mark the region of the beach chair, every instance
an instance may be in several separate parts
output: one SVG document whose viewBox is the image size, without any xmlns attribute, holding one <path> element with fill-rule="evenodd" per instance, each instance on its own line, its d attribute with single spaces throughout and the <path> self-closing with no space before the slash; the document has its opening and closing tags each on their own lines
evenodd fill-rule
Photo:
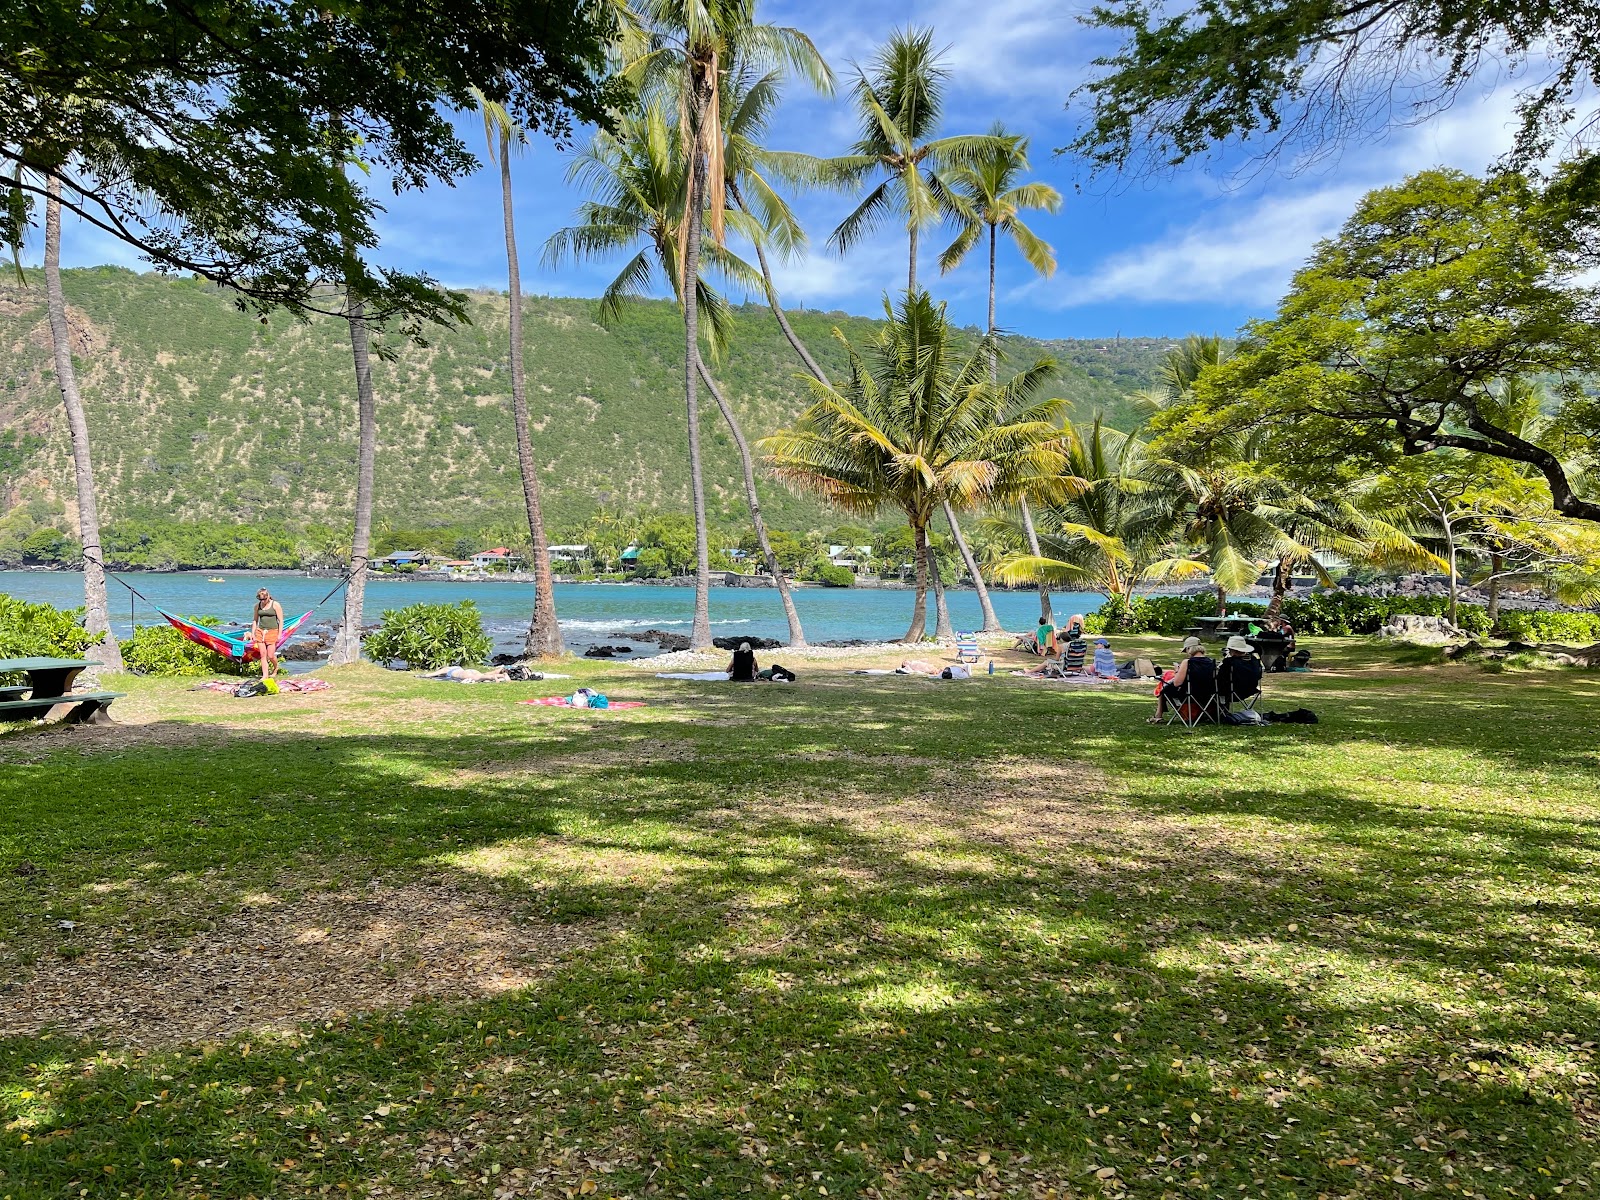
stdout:
<svg viewBox="0 0 1600 1200">
<path fill-rule="evenodd" d="M 1060 656 L 1060 663 L 1063 670 L 1066 674 L 1082 674 L 1085 670 L 1085 664 L 1088 652 L 1088 644 L 1080 637 L 1067 643 Z"/>
<path fill-rule="evenodd" d="M 1236 708 L 1240 711 L 1253 711 L 1262 694 L 1263 665 L 1259 659 L 1253 658 L 1245 659 L 1233 658 L 1220 665 L 1218 677 L 1218 694 L 1221 714 L 1230 714 Z"/>
<path fill-rule="evenodd" d="M 981 655 L 981 649 L 978 642 L 976 633 L 958 633 L 956 639 L 956 648 L 959 662 L 976 664 Z"/>
</svg>

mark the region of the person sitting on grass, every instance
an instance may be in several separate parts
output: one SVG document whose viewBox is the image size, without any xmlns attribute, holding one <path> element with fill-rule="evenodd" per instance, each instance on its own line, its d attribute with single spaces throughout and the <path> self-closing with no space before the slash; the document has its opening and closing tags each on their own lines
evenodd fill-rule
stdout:
<svg viewBox="0 0 1600 1200">
<path fill-rule="evenodd" d="M 1094 643 L 1095 648 L 1093 655 L 1092 671 L 1095 675 L 1105 678 L 1116 678 L 1118 674 L 1118 667 L 1107 637 L 1097 637 Z"/>
<path fill-rule="evenodd" d="M 735 682 L 755 682 L 757 678 L 757 665 L 754 653 L 750 643 L 747 641 L 741 642 L 734 652 L 728 668 L 729 680 Z"/>
<path fill-rule="evenodd" d="M 1182 643 L 1182 658 L 1171 678 L 1163 681 L 1157 688 L 1157 706 L 1155 715 L 1146 720 L 1151 724 L 1160 724 L 1166 719 L 1168 707 L 1188 701 L 1208 699 L 1216 691 L 1216 664 L 1206 653 L 1203 645 L 1198 637 L 1190 636 Z"/>
<path fill-rule="evenodd" d="M 1263 666 L 1254 649 L 1244 637 L 1235 635 L 1226 643 L 1226 655 L 1217 667 L 1216 689 L 1225 705 L 1244 701 L 1261 691 Z"/>
</svg>

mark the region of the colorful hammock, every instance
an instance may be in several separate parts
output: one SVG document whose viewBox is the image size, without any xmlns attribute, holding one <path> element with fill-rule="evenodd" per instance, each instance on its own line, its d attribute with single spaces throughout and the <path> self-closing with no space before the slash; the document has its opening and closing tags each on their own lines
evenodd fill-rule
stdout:
<svg viewBox="0 0 1600 1200">
<path fill-rule="evenodd" d="M 197 624 L 152 605 L 157 613 L 190 640 L 228 658 L 248 662 L 254 661 L 258 656 L 258 650 L 250 643 L 248 630 L 233 632 L 224 631 Z M 281 648 L 298 629 L 313 614 L 311 609 L 286 625 L 280 633 L 276 646 Z"/>
</svg>

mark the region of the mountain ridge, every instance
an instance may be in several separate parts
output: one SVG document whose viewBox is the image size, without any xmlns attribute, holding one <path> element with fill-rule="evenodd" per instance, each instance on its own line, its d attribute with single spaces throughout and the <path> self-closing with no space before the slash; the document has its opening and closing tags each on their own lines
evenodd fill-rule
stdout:
<svg viewBox="0 0 1600 1200">
<path fill-rule="evenodd" d="M 103 267 L 63 271 L 75 357 L 89 418 L 102 522 L 189 521 L 348 527 L 356 449 L 352 371 L 342 327 L 333 319 L 254 318 L 238 312 L 226 295 L 200 282 Z M 683 511 L 688 507 L 679 316 L 671 301 L 633 302 L 616 328 L 600 326 L 594 300 L 531 296 L 523 298 L 530 415 L 551 526 L 573 523 L 598 508 Z M 469 292 L 470 325 L 434 331 L 427 347 L 393 343 L 388 360 L 373 362 L 380 437 L 375 511 L 380 521 L 414 527 L 513 522 L 521 511 L 511 424 L 504 293 Z M 75 533 L 70 449 L 52 366 L 42 276 L 31 273 L 31 286 L 0 285 L 0 548 L 47 526 Z M 735 308 L 733 350 L 714 370 L 752 441 L 785 424 L 808 402 L 795 358 L 764 306 Z M 1059 360 L 1051 391 L 1071 401 L 1079 418 L 1101 409 L 1114 421 L 1126 415 L 1125 394 L 1151 382 L 1170 339 L 1042 340 L 1011 336 L 1005 342 L 1014 362 L 1050 353 Z M 701 412 L 711 518 L 730 525 L 746 522 L 735 450 L 713 405 Z M 828 373 L 843 372 L 845 357 L 833 329 L 861 345 L 880 322 L 871 318 L 797 308 L 787 315 Z M 763 506 L 774 526 L 808 528 L 833 520 L 815 499 L 796 495 L 768 477 L 761 483 Z"/>
</svg>

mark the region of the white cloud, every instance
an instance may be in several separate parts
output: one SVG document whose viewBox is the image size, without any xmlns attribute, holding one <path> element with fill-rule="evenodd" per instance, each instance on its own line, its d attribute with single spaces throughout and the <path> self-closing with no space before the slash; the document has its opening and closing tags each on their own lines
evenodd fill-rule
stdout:
<svg viewBox="0 0 1600 1200">
<path fill-rule="evenodd" d="M 1515 87 L 1505 84 L 1474 98 L 1468 98 L 1426 123 L 1397 129 L 1389 139 L 1366 147 L 1350 148 L 1321 167 L 1319 176 L 1261 176 L 1243 188 L 1212 178 L 1209 196 L 1193 187 L 1203 177 L 1196 173 L 1173 180 L 1173 191 L 1183 191 L 1202 214 L 1141 244 L 1107 255 L 1086 272 L 1025 286 L 1015 293 L 1058 309 L 1115 301 L 1142 303 L 1214 303 L 1230 307 L 1271 307 L 1281 297 L 1294 271 L 1309 257 L 1317 241 L 1335 233 L 1364 193 L 1430 167 L 1449 166 L 1479 173 L 1510 146 L 1516 129 Z"/>
<path fill-rule="evenodd" d="M 1018 289 L 1053 307 L 1066 308 L 1113 300 L 1156 303 L 1195 302 L 1270 305 L 1281 295 L 1287 279 L 1304 260 L 1317 239 L 1334 232 L 1366 189 L 1361 185 L 1335 186 L 1291 197 L 1266 199 L 1222 220 L 1212 216 L 1133 249 L 1107 257 L 1086 275 L 1063 277 Z"/>
</svg>

